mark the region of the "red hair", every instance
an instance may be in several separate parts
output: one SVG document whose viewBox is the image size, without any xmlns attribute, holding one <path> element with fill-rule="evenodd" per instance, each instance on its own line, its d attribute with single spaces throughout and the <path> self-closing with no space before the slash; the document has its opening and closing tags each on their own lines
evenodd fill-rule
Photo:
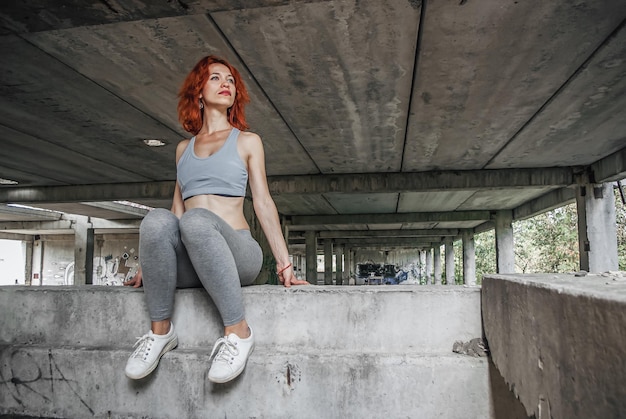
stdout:
<svg viewBox="0 0 626 419">
<path fill-rule="evenodd" d="M 199 106 L 200 94 L 210 75 L 209 68 L 211 64 L 222 64 L 228 67 L 235 81 L 236 93 L 234 102 L 231 108 L 228 109 L 228 120 L 231 125 L 241 130 L 245 130 L 249 127 L 245 119 L 244 107 L 250 100 L 249 95 L 239 72 L 230 64 L 230 63 L 212 54 L 201 59 L 187 76 L 179 92 L 178 115 L 179 120 L 185 130 L 195 135 L 199 132 L 202 127 L 203 121 L 203 114 Z"/>
</svg>

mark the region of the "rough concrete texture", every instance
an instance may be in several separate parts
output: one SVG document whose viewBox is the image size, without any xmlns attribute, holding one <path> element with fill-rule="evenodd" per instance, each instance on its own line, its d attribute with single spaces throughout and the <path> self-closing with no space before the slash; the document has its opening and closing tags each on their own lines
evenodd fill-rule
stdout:
<svg viewBox="0 0 626 419">
<path fill-rule="evenodd" d="M 283 287 L 266 285 L 244 288 L 244 295 L 248 320 L 257 337 L 257 346 L 305 348 L 312 350 L 337 350 L 394 351 L 394 347 L 402 353 L 406 350 L 422 353 L 450 353 L 456 340 L 466 341 L 482 335 L 480 312 L 480 288 L 435 286 L 423 287 L 403 286 L 337 287 L 312 286 L 287 289 Z M 117 287 L 75 286 L 71 287 L 0 287 L 0 303 L 4 319 L 0 327 L 0 343 L 43 344 L 53 345 L 127 348 L 133 343 L 133 337 L 146 333 L 149 326 L 142 290 Z M 178 331 L 180 348 L 211 347 L 222 331 L 217 311 L 205 292 L 197 289 L 177 290 L 173 320 Z"/>
<path fill-rule="evenodd" d="M 510 398 L 503 391 L 505 385 L 492 377 L 487 359 L 453 354 L 453 342 L 480 336 L 479 288 L 413 287 L 313 287 L 289 289 L 273 286 L 258 286 L 244 289 L 248 316 L 257 336 L 257 346 L 243 375 L 230 384 L 218 386 L 207 381 L 209 350 L 221 332 L 214 308 L 202 290 L 182 290 L 177 293 L 176 326 L 179 332 L 180 348 L 165 355 L 157 371 L 150 377 L 133 383 L 122 371 L 135 337 L 146 332 L 147 322 L 142 291 L 123 288 L 89 286 L 68 288 L 0 287 L 0 305 L 4 321 L 0 325 L 0 413 L 70 418 L 103 417 L 199 418 L 204 417 L 330 418 L 337 417 L 497 418 L 496 412 L 509 411 Z"/>
<path fill-rule="evenodd" d="M 2 364 L 9 370 L 11 382 L 5 384 L 1 403 L 3 412 L 69 418 L 97 417 L 102 418 L 148 417 L 153 418 L 359 418 L 378 417 L 447 418 L 490 418 L 487 359 L 456 356 L 439 356 L 333 353 L 277 353 L 265 350 L 256 350 L 242 376 L 228 385 L 214 385 L 206 379 L 209 350 L 176 350 L 165 355 L 155 374 L 135 383 L 124 376 L 123 367 L 129 353 L 123 350 L 97 350 L 15 346 L 0 353 Z"/>
<path fill-rule="evenodd" d="M 493 361 L 503 377 L 525 407 L 526 413 L 539 419 L 552 418 L 626 418 L 626 308 L 626 277 L 624 273 L 609 273 L 594 275 L 577 276 L 573 274 L 527 275 L 489 275 L 482 280 L 482 308 L 484 328 Z"/>
</svg>

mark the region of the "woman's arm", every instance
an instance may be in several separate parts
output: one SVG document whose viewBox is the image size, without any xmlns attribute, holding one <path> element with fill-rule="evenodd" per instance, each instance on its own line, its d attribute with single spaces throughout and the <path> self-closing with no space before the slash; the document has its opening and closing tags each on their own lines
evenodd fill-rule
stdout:
<svg viewBox="0 0 626 419">
<path fill-rule="evenodd" d="M 253 133 L 246 132 L 240 134 L 245 151 L 249 177 L 249 183 L 252 194 L 254 210 L 264 232 L 277 263 L 277 272 L 281 272 L 278 279 L 287 287 L 294 285 L 307 285 L 307 281 L 297 279 L 290 264 L 288 251 L 282 231 L 276 207 L 268 189 L 265 167 L 264 151 L 260 137 Z"/>
</svg>

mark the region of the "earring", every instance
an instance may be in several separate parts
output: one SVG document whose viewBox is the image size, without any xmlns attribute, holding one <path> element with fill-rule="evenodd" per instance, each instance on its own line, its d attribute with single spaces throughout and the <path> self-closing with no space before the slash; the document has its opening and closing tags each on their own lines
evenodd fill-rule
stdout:
<svg viewBox="0 0 626 419">
<path fill-rule="evenodd" d="M 201 102 L 200 100 L 199 105 L 200 110 L 202 110 L 204 107 L 202 100 Z"/>
</svg>

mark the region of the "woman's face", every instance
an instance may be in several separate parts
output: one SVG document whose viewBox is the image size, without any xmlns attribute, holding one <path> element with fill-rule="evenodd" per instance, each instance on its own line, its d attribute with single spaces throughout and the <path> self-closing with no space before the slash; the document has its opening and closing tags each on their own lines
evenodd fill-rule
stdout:
<svg viewBox="0 0 626 419">
<path fill-rule="evenodd" d="M 222 64 L 214 63 L 209 66 L 209 77 L 201 92 L 200 97 L 205 106 L 213 106 L 230 108 L 234 103 L 236 92 L 235 80 L 228 67 Z"/>
</svg>

